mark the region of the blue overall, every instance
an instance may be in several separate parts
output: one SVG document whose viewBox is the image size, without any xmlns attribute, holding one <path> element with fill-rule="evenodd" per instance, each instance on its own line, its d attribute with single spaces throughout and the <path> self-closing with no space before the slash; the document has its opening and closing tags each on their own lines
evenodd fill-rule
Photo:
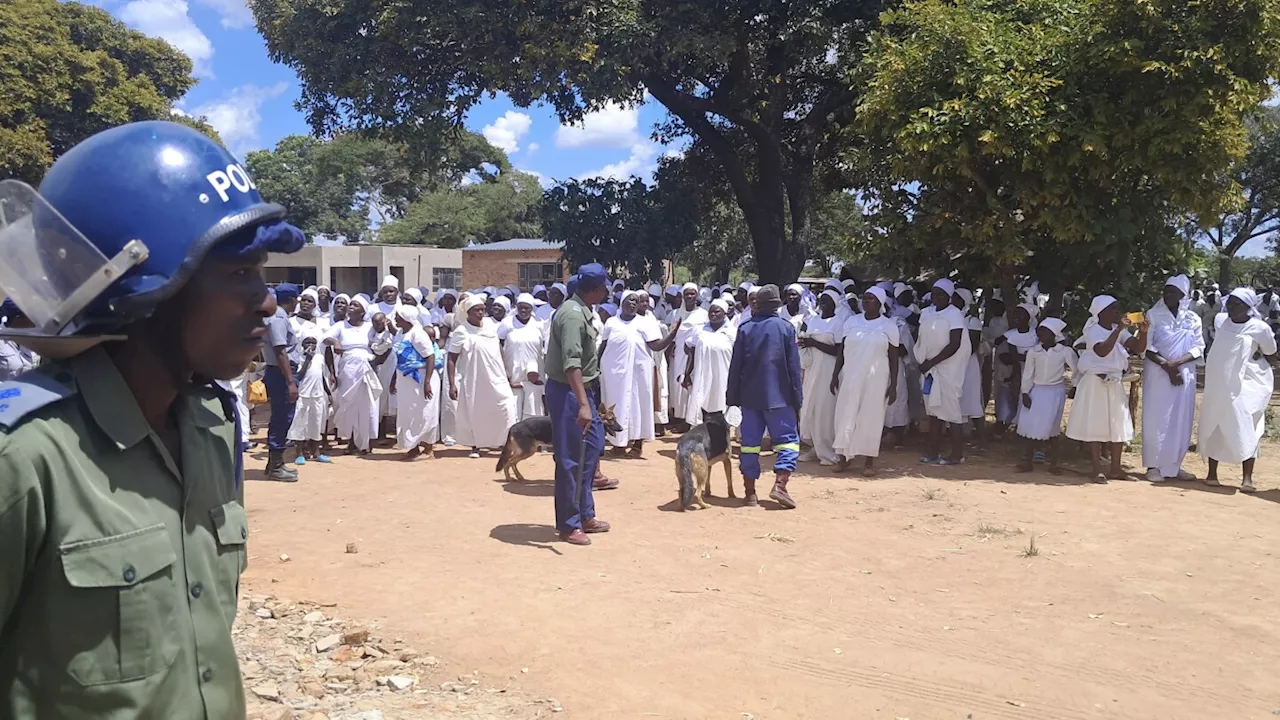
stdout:
<svg viewBox="0 0 1280 720">
<path fill-rule="evenodd" d="M 775 457 L 774 472 L 795 472 L 799 455 L 798 412 L 803 400 L 801 371 L 795 330 L 789 321 L 771 313 L 766 315 L 754 315 L 739 326 L 732 355 L 726 391 L 727 405 L 739 406 L 742 410 L 740 469 L 745 479 L 756 481 L 761 475 L 760 457 L 762 437 L 766 427 L 774 443 Z"/>
<path fill-rule="evenodd" d="M 555 463 L 555 495 L 556 527 L 558 531 L 567 532 L 582 528 L 583 522 L 595 518 L 592 482 L 604 447 L 604 426 L 597 412 L 599 389 L 587 389 L 589 405 L 592 409 L 592 422 L 585 435 L 576 423 L 580 403 L 569 385 L 548 378 L 545 383 L 545 403 L 551 421 Z M 577 472 L 579 456 L 584 456 L 584 463 L 579 476 Z M 585 456 L 581 455 L 584 441 L 586 445 Z"/>
<path fill-rule="evenodd" d="M 287 436 L 294 417 L 295 403 L 290 400 L 287 381 L 279 367 L 269 365 L 265 367 L 263 380 L 267 393 L 270 406 L 270 417 L 267 437 L 269 450 L 273 452 L 285 450 L 288 440 Z"/>
<path fill-rule="evenodd" d="M 744 478 L 754 480 L 761 476 L 760 456 L 763 433 L 766 427 L 774 443 L 775 459 L 773 468 L 775 473 L 781 471 L 792 472 L 796 470 L 799 454 L 799 442 L 797 414 L 793 407 L 782 407 L 766 410 L 756 410 L 742 407 L 740 469 Z"/>
</svg>

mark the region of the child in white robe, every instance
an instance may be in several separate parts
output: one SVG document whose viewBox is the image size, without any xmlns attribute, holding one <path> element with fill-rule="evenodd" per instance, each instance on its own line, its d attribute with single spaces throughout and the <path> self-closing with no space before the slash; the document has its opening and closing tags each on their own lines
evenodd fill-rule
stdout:
<svg viewBox="0 0 1280 720">
<path fill-rule="evenodd" d="M 307 459 L 323 463 L 331 462 L 330 458 L 320 452 L 319 447 L 329 418 L 330 398 L 333 382 L 323 357 L 317 350 L 320 336 L 314 334 L 303 338 L 301 345 L 305 358 L 298 373 L 298 398 L 287 438 L 297 444 L 299 452 L 295 465 L 304 465 Z"/>
<path fill-rule="evenodd" d="M 1065 383 L 1067 370 L 1076 373 L 1077 359 L 1074 349 L 1063 344 L 1065 323 L 1059 318 L 1045 318 L 1036 329 L 1038 344 L 1027 351 L 1022 367 L 1020 382 L 1022 408 L 1017 425 L 1017 434 L 1027 440 L 1025 457 L 1017 466 L 1017 472 L 1032 472 L 1037 446 L 1047 441 L 1049 445 L 1050 474 L 1061 475 L 1059 464 L 1059 441 L 1067 392 Z"/>
</svg>

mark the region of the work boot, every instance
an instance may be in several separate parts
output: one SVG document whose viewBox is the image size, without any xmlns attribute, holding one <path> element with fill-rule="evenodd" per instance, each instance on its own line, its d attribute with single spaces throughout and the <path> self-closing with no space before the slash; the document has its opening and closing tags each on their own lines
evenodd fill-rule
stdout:
<svg viewBox="0 0 1280 720">
<path fill-rule="evenodd" d="M 582 546 L 590 545 L 592 540 L 580 529 L 575 529 L 570 532 L 566 532 L 562 531 L 558 533 L 560 540 L 570 544 Z"/>
<path fill-rule="evenodd" d="M 285 465 L 282 451 L 270 451 L 267 466 L 265 471 L 267 480 L 279 482 L 295 482 L 299 479 L 296 471 L 289 468 Z"/>
<path fill-rule="evenodd" d="M 794 509 L 796 504 L 789 494 L 786 486 L 791 473 L 783 471 L 776 473 L 775 482 L 770 494 L 771 498 L 787 509 Z"/>
<path fill-rule="evenodd" d="M 758 507 L 758 500 L 755 485 L 757 480 L 744 478 L 744 507 Z"/>
<path fill-rule="evenodd" d="M 611 528 L 610 524 L 604 521 L 594 518 L 592 518 L 583 522 L 582 531 L 589 534 L 609 532 Z"/>
</svg>

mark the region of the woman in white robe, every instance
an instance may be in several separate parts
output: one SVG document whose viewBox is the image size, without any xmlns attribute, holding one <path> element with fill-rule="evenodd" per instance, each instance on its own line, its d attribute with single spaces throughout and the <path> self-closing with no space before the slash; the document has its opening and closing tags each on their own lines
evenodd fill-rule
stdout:
<svg viewBox="0 0 1280 720">
<path fill-rule="evenodd" d="M 543 324 L 534 317 L 535 301 L 531 294 L 523 293 L 518 296 L 515 311 L 500 324 L 498 331 L 499 338 L 502 342 L 504 361 L 511 387 L 516 398 L 517 421 L 544 415 L 544 389 L 543 366 L 545 344 Z"/>
<path fill-rule="evenodd" d="M 879 454 L 887 406 L 896 400 L 899 359 L 900 332 L 897 321 L 885 315 L 883 311 L 888 302 L 887 295 L 882 288 L 872 287 L 864 294 L 862 301 L 863 313 L 849 319 L 836 334 L 842 348 L 830 380 L 830 391 L 838 393 L 835 411 L 836 438 L 833 446 L 842 458 L 841 466 L 858 456 L 865 457 L 863 476 L 875 476 L 874 460 Z"/>
<path fill-rule="evenodd" d="M 621 431 L 607 436 L 616 454 L 625 453 L 629 445 L 632 457 L 642 457 L 643 441 L 654 439 L 654 370 L 652 354 L 656 350 L 664 350 L 674 339 L 674 330 L 664 338 L 659 332 L 658 326 L 637 313 L 639 291 L 625 291 L 617 315 L 606 320 L 601 336 L 600 365 L 603 403 L 612 409 Z"/>
<path fill-rule="evenodd" d="M 966 419 L 961 409 L 961 398 L 965 376 L 971 353 L 971 343 L 964 314 L 952 304 L 952 296 L 955 292 L 954 282 L 945 278 L 935 281 L 930 294 L 931 304 L 921 312 L 919 334 L 915 348 L 915 356 L 919 362 L 926 414 L 932 419 L 930 439 L 927 453 L 920 462 L 946 465 L 962 463 L 964 458 L 963 425 Z M 945 458 L 940 455 L 944 423 L 951 426 L 951 455 Z"/>
<path fill-rule="evenodd" d="M 371 363 L 374 357 L 370 349 L 372 338 L 372 325 L 366 317 L 370 304 L 361 294 L 350 299 L 347 309 L 347 319 L 334 325 L 324 341 L 336 355 L 334 373 L 337 385 L 334 395 L 334 423 L 338 437 L 349 438 L 347 454 L 368 454 L 373 436 L 377 435 L 379 399 L 384 389 Z"/>
<path fill-rule="evenodd" d="M 787 286 L 785 293 L 785 303 L 778 310 L 779 315 L 790 322 L 798 333 L 803 325 L 813 314 L 803 301 L 804 297 L 804 287 L 796 283 Z"/>
<path fill-rule="evenodd" d="M 447 347 L 449 337 L 457 324 L 459 294 L 454 289 L 445 289 L 441 294 L 437 307 L 433 313 L 433 321 L 438 329 L 439 335 L 438 346 Z M 441 377 L 442 390 L 440 400 L 440 429 L 441 443 L 446 447 L 453 447 L 455 443 L 455 436 L 457 409 L 457 401 L 444 391 L 445 379 Z"/>
<path fill-rule="evenodd" d="M 457 442 L 471 447 L 470 458 L 480 458 L 479 448 L 498 448 L 504 446 L 509 428 L 517 421 L 516 400 L 508 381 L 496 325 L 485 313 L 484 295 L 467 296 L 459 305 L 466 320 L 459 324 L 449 336 L 447 367 L 450 397 L 457 400 L 457 424 L 455 435 Z"/>
<path fill-rule="evenodd" d="M 911 327 L 906 317 L 890 315 L 898 324 L 899 340 L 897 351 L 900 361 L 894 401 L 885 409 L 885 428 L 889 429 L 894 449 L 898 450 L 905 447 L 905 435 L 911 424 L 919 421 L 919 417 L 913 416 L 911 400 L 911 378 L 915 378 L 915 387 L 918 393 L 919 381 L 919 370 L 914 355 L 915 340 L 911 331 Z"/>
<path fill-rule="evenodd" d="M 1034 304 L 1024 303 L 1015 308 L 1009 315 L 1010 328 L 995 338 L 993 365 L 993 379 L 997 427 L 996 432 L 1001 433 L 1010 426 L 1016 425 L 1021 406 L 1022 384 L 1022 370 L 1028 354 L 1037 344 L 1037 318 L 1038 309 Z"/>
<path fill-rule="evenodd" d="M 1217 317 L 1213 344 L 1206 359 L 1205 384 L 1199 427 L 1198 450 L 1209 460 L 1209 472 L 1204 482 L 1209 485 L 1219 485 L 1217 470 L 1220 462 L 1241 463 L 1243 467 L 1242 492 L 1254 493 L 1253 472 L 1265 428 L 1265 415 L 1274 387 L 1273 373 L 1267 357 L 1275 354 L 1277 349 L 1275 335 L 1253 310 L 1256 294 L 1250 288 L 1237 288 L 1226 297 L 1226 311 Z"/>
<path fill-rule="evenodd" d="M 1190 444 L 1195 411 L 1197 359 L 1204 357 L 1205 342 L 1200 318 L 1190 307 L 1190 281 L 1184 274 L 1169 278 L 1164 287 L 1162 300 L 1149 310 L 1147 317 L 1150 324 L 1149 346 L 1144 357 L 1142 389 L 1142 453 L 1148 479 L 1153 482 L 1196 480 L 1194 475 L 1181 468 Z"/>
<path fill-rule="evenodd" d="M 394 343 L 392 361 L 397 369 L 391 381 L 389 391 L 397 395 L 396 436 L 398 447 L 406 451 L 403 460 L 410 461 L 433 455 L 433 445 L 437 437 L 439 421 L 440 374 L 435 371 L 436 345 L 429 331 L 422 325 L 424 314 L 417 306 L 403 304 L 395 311 L 398 332 Z"/>
<path fill-rule="evenodd" d="M 831 381 L 840 351 L 838 337 L 843 325 L 835 310 L 844 301 L 842 295 L 828 288 L 818 298 L 818 314 L 809 318 L 798 340 L 803 377 L 803 399 L 799 420 L 800 439 L 811 446 L 812 455 L 804 459 L 817 459 L 821 466 L 833 466 L 839 462 L 839 454 L 834 447 L 836 435 L 836 394 L 831 391 Z"/>
<path fill-rule="evenodd" d="M 692 282 L 683 285 L 681 292 L 682 304 L 673 312 L 672 321 L 678 320 L 682 323 L 668 356 L 670 378 L 668 383 L 669 397 L 669 411 L 674 423 L 680 423 L 689 415 L 687 408 L 690 384 L 686 384 L 685 370 L 686 366 L 685 350 L 690 340 L 708 321 L 708 312 L 698 305 L 698 287 Z"/>
<path fill-rule="evenodd" d="M 1147 343 L 1147 326 L 1144 320 L 1136 336 L 1129 334 L 1130 322 L 1113 296 L 1099 294 L 1090 304 L 1090 318 L 1086 324 L 1083 337 L 1084 347 L 1078 362 L 1077 390 L 1065 431 L 1069 438 L 1089 444 L 1095 482 L 1104 483 L 1109 479 L 1122 479 L 1126 477 L 1121 465 L 1123 443 L 1133 440 L 1134 430 L 1122 381 L 1131 353 L 1144 353 Z M 1104 474 L 1101 462 L 1101 451 L 1103 443 L 1110 444 L 1111 465 L 1109 474 Z"/>
<path fill-rule="evenodd" d="M 984 348 L 981 335 L 982 325 L 980 318 L 969 314 L 973 305 L 973 294 L 969 289 L 957 288 L 952 296 L 952 304 L 964 314 L 971 351 L 966 367 L 961 399 L 961 409 L 966 419 L 970 420 L 974 429 L 974 437 L 979 453 L 985 450 L 985 403 L 983 392 L 981 367 L 984 353 L 989 354 L 989 348 Z"/>
<path fill-rule="evenodd" d="M 655 435 L 661 438 L 665 433 L 665 426 L 670 422 L 668 385 L 669 377 L 666 347 L 659 351 L 651 351 L 654 363 L 654 411 Z M 637 298 L 637 312 L 652 328 L 660 337 L 666 334 L 668 326 L 657 314 L 652 293 L 661 293 L 661 287 L 655 284 L 650 289 L 649 294 Z"/>
<path fill-rule="evenodd" d="M 395 359 L 392 355 L 392 347 L 396 332 L 394 325 L 394 310 L 400 306 L 395 305 L 391 314 L 385 314 L 380 311 L 375 312 L 370 321 L 373 327 L 369 350 L 374 354 L 373 366 L 383 387 L 388 389 L 395 373 Z M 379 407 L 379 427 L 376 441 L 383 441 L 388 434 L 393 434 L 396 415 L 396 395 L 385 391 L 380 398 Z"/>
<path fill-rule="evenodd" d="M 685 409 L 685 419 L 691 426 L 702 422 L 703 413 L 725 413 L 726 420 L 732 427 L 740 423 L 740 413 L 731 413 L 727 401 L 727 383 L 734 342 L 736 338 L 736 328 L 727 321 L 728 305 L 723 299 L 717 299 L 711 302 L 711 309 L 707 314 L 707 321 L 694 331 L 684 344 L 685 362 L 682 375 L 689 393 Z"/>
</svg>

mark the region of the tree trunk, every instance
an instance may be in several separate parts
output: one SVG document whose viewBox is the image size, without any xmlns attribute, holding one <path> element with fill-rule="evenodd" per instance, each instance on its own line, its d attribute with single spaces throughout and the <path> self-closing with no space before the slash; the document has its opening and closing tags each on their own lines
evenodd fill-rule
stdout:
<svg viewBox="0 0 1280 720">
<path fill-rule="evenodd" d="M 1231 274 L 1232 258 L 1225 254 L 1221 254 L 1219 258 L 1218 282 L 1223 294 L 1229 292 L 1231 288 Z"/>
</svg>

